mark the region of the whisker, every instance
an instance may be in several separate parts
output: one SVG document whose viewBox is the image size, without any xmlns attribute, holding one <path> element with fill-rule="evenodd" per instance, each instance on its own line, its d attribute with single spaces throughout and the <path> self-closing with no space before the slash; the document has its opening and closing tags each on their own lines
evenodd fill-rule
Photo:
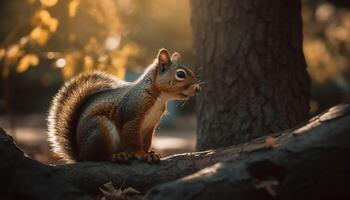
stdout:
<svg viewBox="0 0 350 200">
<path fill-rule="evenodd" d="M 176 107 L 180 107 L 183 102 L 182 100 L 176 100 Z"/>
<path fill-rule="evenodd" d="M 186 100 L 185 99 L 181 105 L 182 108 L 188 101 L 188 97 Z"/>
<path fill-rule="evenodd" d="M 207 84 L 207 81 L 199 81 L 198 84 L 201 85 L 203 84 Z"/>
</svg>

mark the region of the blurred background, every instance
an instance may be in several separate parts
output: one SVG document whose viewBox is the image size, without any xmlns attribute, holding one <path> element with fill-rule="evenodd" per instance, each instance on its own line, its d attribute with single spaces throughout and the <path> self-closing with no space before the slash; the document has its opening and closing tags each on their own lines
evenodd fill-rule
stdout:
<svg viewBox="0 0 350 200">
<path fill-rule="evenodd" d="M 0 15 L 0 125 L 11 134 L 27 154 L 44 163 L 55 163 L 59 162 L 49 150 L 46 140 L 45 117 L 52 98 L 64 81 L 81 72 L 95 69 L 107 71 L 129 81 L 135 80 L 145 67 L 153 61 L 159 48 L 164 47 L 172 51 L 179 51 L 185 64 L 193 66 L 192 41 L 190 18 L 190 9 L 188 0 L 167 1 L 161 0 L 144 1 L 136 0 L 6 0 L 1 2 Z M 350 99 L 350 3 L 346 0 L 303 0 L 304 50 L 309 72 L 312 79 L 312 96 L 310 114 L 314 115 L 334 105 Z M 194 109 L 195 101 L 191 100 L 185 104 L 173 103 L 169 104 L 169 112 L 162 121 L 153 144 L 154 148 L 166 155 L 194 150 L 196 123 Z"/>
</svg>

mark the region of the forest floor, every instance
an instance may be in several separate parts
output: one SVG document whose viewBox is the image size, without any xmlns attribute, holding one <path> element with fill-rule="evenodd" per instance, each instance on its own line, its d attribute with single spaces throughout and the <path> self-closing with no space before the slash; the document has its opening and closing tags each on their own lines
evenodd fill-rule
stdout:
<svg viewBox="0 0 350 200">
<path fill-rule="evenodd" d="M 13 119 L 11 125 L 9 118 L 5 116 L 0 116 L 0 127 L 4 128 L 13 137 L 17 144 L 19 146 L 23 149 L 25 153 L 34 159 L 46 164 L 58 164 L 62 162 L 50 151 L 48 142 L 47 141 L 47 135 L 44 115 L 36 114 L 32 115 L 18 116 Z M 153 141 L 152 148 L 163 156 L 179 153 L 194 151 L 196 138 L 195 131 L 195 116 L 188 116 L 175 118 L 171 127 L 159 127 Z"/>
</svg>

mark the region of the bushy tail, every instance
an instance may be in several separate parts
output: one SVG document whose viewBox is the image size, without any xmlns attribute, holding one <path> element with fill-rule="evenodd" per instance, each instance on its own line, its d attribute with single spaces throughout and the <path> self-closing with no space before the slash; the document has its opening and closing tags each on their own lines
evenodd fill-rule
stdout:
<svg viewBox="0 0 350 200">
<path fill-rule="evenodd" d="M 85 73 L 78 76 L 67 82 L 59 91 L 53 99 L 52 103 L 49 110 L 49 114 L 47 119 L 48 123 L 48 139 L 51 145 L 52 150 L 67 162 L 74 162 L 78 160 L 78 151 L 75 133 L 81 109 L 85 102 L 94 94 L 100 91 L 105 90 L 112 89 L 118 86 L 121 81 L 107 73 L 94 71 L 96 72 Z"/>
</svg>

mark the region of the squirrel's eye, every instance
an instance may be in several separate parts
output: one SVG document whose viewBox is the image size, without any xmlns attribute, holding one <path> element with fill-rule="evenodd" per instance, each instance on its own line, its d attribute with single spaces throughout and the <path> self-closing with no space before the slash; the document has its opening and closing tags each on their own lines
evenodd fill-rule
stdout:
<svg viewBox="0 0 350 200">
<path fill-rule="evenodd" d="M 184 80 L 186 78 L 186 74 L 185 70 L 181 69 L 179 69 L 176 71 L 175 78 L 178 80 Z"/>
</svg>

